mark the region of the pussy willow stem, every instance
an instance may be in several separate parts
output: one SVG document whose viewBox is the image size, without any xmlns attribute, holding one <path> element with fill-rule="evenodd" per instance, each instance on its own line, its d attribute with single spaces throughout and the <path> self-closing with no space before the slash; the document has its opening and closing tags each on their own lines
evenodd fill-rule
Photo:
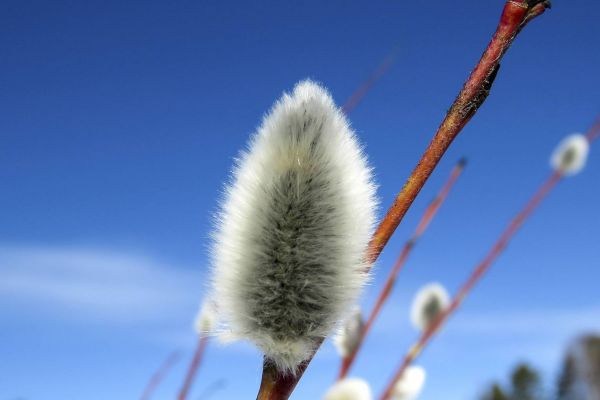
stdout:
<svg viewBox="0 0 600 400">
<path fill-rule="evenodd" d="M 176 362 L 179 360 L 180 356 L 179 352 L 173 352 L 166 358 L 157 371 L 153 374 L 148 383 L 140 399 L 141 400 L 149 400 L 157 387 Z"/>
<path fill-rule="evenodd" d="M 369 245 L 367 252 L 367 260 L 372 262 L 376 260 L 419 192 L 454 139 L 483 103 L 488 95 L 499 67 L 499 62 L 517 35 L 528 22 L 545 11 L 550 5 L 550 1 L 530 0 L 509 0 L 504 6 L 497 29 L 480 60 L 464 85 L 444 119 L 433 139 L 377 229 Z M 268 359 L 264 359 L 262 379 L 256 400 L 287 400 L 325 338 L 316 339 L 315 350 L 311 356 L 299 366 L 296 375 L 279 373 Z"/>
<path fill-rule="evenodd" d="M 446 310 L 422 334 L 415 345 L 413 345 L 408 353 L 405 357 L 400 367 L 390 381 L 385 391 L 379 399 L 384 400 L 390 399 L 395 383 L 401 378 L 405 371 L 412 363 L 447 319 L 459 306 L 467 294 L 489 268 L 492 263 L 501 253 L 508 243 L 510 239 L 518 229 L 522 223 L 531 213 L 561 178 L 561 174 L 554 172 L 543 184 L 521 212 L 513 220 L 484 259 L 474 270 Z"/>
<path fill-rule="evenodd" d="M 599 116 L 593 125 L 586 134 L 586 137 L 590 143 L 597 139 L 600 135 L 600 116 Z"/>
<path fill-rule="evenodd" d="M 396 45 L 377 68 L 373 72 L 366 81 L 361 84 L 352 94 L 342 106 L 342 111 L 346 114 L 352 112 L 364 97 L 371 89 L 378 80 L 382 78 L 392 65 L 396 57 L 400 47 Z"/>
<path fill-rule="evenodd" d="M 375 233 L 371 244 L 371 248 L 373 252 L 372 259 L 376 258 L 388 241 L 395 229 L 425 183 L 452 142 L 485 101 L 489 93 L 499 68 L 501 59 L 524 26 L 535 17 L 543 13 L 550 5 L 550 1 L 520 0 L 510 0 L 505 4 L 497 29 L 480 60 L 455 100 L 431 142 Z"/>
<path fill-rule="evenodd" d="M 535 210 L 543 200 L 564 176 L 558 171 L 554 171 L 532 196 L 525 206 L 513 219 L 490 250 L 484 259 L 478 264 L 445 311 L 424 331 L 416 343 L 411 348 L 405 357 L 402 363 L 390 381 L 380 399 L 388 400 L 392 394 L 395 383 L 401 378 L 405 371 L 415 360 L 448 319 L 459 307 L 472 289 L 489 269 L 493 263 L 505 249 L 509 242 L 525 221 Z M 600 136 L 600 118 L 587 133 L 586 137 L 590 143 Z"/>
<path fill-rule="evenodd" d="M 389 297 L 396 281 L 398 275 L 405 263 L 410 253 L 434 217 L 454 185 L 460 176 L 466 163 L 462 158 L 453 169 L 450 175 L 440 191 L 424 212 L 411 238 L 405 244 L 390 273 L 362 330 L 358 343 L 351 353 L 343 359 L 338 379 L 342 379 L 346 376 L 352 365 L 362 345 L 374 322 L 379 315 L 384 304 Z"/>
<path fill-rule="evenodd" d="M 183 384 L 178 395 L 178 400 L 186 400 L 198 369 L 201 363 L 203 355 L 209 339 L 206 335 L 202 334 L 199 338 L 197 344 L 195 352 L 190 364 Z"/>
</svg>

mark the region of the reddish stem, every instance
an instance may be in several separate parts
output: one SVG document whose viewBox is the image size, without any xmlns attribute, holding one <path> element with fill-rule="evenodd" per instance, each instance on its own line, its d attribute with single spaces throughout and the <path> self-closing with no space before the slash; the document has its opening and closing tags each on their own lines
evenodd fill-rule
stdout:
<svg viewBox="0 0 600 400">
<path fill-rule="evenodd" d="M 161 365 L 157 371 L 153 374 L 148 383 L 140 399 L 143 400 L 147 400 L 151 398 L 151 396 L 160 383 L 173 366 L 180 358 L 180 354 L 178 352 L 174 352 L 169 355 Z"/>
<path fill-rule="evenodd" d="M 560 173 L 554 172 L 544 183 L 529 201 L 523 210 L 514 218 L 487 255 L 483 260 L 474 270 L 453 300 L 446 311 L 441 315 L 433 325 L 422 334 L 416 345 L 412 347 L 398 371 L 395 375 L 381 399 L 386 400 L 390 397 L 394 385 L 402 375 L 407 367 L 412 363 L 429 341 L 453 312 L 456 310 L 473 287 L 489 269 L 492 263 L 502 252 L 524 221 L 535 209 L 562 177 Z"/>
<path fill-rule="evenodd" d="M 600 117 L 598 117 L 594 124 L 592 126 L 588 131 L 586 134 L 586 137 L 590 143 L 592 142 L 600 136 Z"/>
<path fill-rule="evenodd" d="M 197 346 L 193 357 L 188 369 L 184 383 L 178 395 L 178 400 L 184 400 L 186 399 L 202 360 L 203 355 L 208 342 L 208 336 L 204 335 L 201 335 L 197 343 Z"/>
<path fill-rule="evenodd" d="M 562 176 L 559 172 L 553 172 L 528 202 L 524 208 L 518 213 L 505 230 L 486 256 L 473 271 L 444 313 L 442 313 L 430 327 L 425 330 L 415 345 L 413 346 L 405 357 L 400 367 L 390 381 L 384 393 L 379 399 L 386 400 L 390 398 L 395 384 L 402 376 L 405 371 L 412 363 L 453 312 L 458 308 L 466 296 L 487 271 L 492 264 L 506 247 L 508 243 L 523 223 L 531 214 L 557 183 L 561 180 Z"/>
<path fill-rule="evenodd" d="M 399 50 L 399 46 L 395 46 L 392 50 L 364 83 L 363 83 L 355 90 L 342 107 L 342 111 L 347 114 L 354 110 L 359 103 L 375 84 L 389 69 L 393 63 Z"/>
<path fill-rule="evenodd" d="M 488 254 L 474 270 L 468 279 L 461 288 L 445 312 L 433 323 L 431 327 L 424 332 L 416 343 L 405 357 L 400 367 L 388 385 L 387 389 L 381 397 L 381 400 L 385 400 L 389 399 L 395 383 L 400 379 L 405 371 L 422 351 L 432 338 L 439 330 L 451 315 L 462 303 L 464 299 L 476 284 L 488 270 L 492 264 L 503 251 L 524 222 L 533 212 L 542 201 L 564 176 L 559 172 L 554 171 L 511 222 L 491 249 Z M 600 137 L 600 116 L 585 135 L 590 143 Z"/>
<path fill-rule="evenodd" d="M 376 231 L 369 245 L 367 257 L 371 263 L 376 260 L 417 195 L 454 139 L 483 103 L 488 95 L 499 67 L 500 60 L 510 46 L 517 35 L 528 22 L 545 11 L 550 5 L 549 1 L 523 0 L 509 0 L 504 7 L 497 30 L 486 50 L 445 117 L 436 134 Z M 281 375 L 269 361 L 263 363 L 263 374 L 257 400 L 285 400 L 290 396 L 324 339 L 319 337 L 315 344 L 315 350 L 309 358 L 300 365 L 296 375 Z"/>
<path fill-rule="evenodd" d="M 343 359 L 338 379 L 342 379 L 346 376 L 354 361 L 358 352 L 362 345 L 375 320 L 378 316 L 385 302 L 387 301 L 396 281 L 398 275 L 413 248 L 426 229 L 446 198 L 452 188 L 464 169 L 465 161 L 461 160 L 453 169 L 448 179 L 436 197 L 430 204 L 425 211 L 414 232 L 410 240 L 406 242 L 389 275 L 382 290 L 379 295 L 374 307 L 369 316 L 363 328 L 359 341 L 354 349 L 348 356 Z"/>
<path fill-rule="evenodd" d="M 499 62 L 525 24 L 535 17 L 541 14 L 549 6 L 549 2 L 542 2 L 530 7 L 526 1 L 508 1 L 503 10 L 498 27 L 490 43 L 451 107 L 431 142 L 380 225 L 372 240 L 372 246 L 375 258 L 387 243 L 395 229 L 425 183 L 452 142 L 484 102 L 488 95 L 499 68 Z"/>
</svg>

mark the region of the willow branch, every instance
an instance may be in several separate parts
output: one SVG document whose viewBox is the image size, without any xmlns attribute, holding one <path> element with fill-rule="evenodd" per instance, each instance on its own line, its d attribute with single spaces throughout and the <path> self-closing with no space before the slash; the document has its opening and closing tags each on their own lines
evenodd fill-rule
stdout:
<svg viewBox="0 0 600 400">
<path fill-rule="evenodd" d="M 453 169 L 450 175 L 440 191 L 435 198 L 426 209 L 410 239 L 406 242 L 390 273 L 362 330 L 358 343 L 351 353 L 343 359 L 338 379 L 343 379 L 349 371 L 366 337 L 379 314 L 383 306 L 389 297 L 397 279 L 399 273 L 407 260 L 410 253 L 434 217 L 463 171 L 465 164 L 465 160 L 461 159 Z"/>
<path fill-rule="evenodd" d="M 371 246 L 373 253 L 370 259 L 375 259 L 389 240 L 392 234 L 444 154 L 456 137 L 481 106 L 487 98 L 500 66 L 500 61 L 518 34 L 528 22 L 542 13 L 550 6 L 549 1 L 508 1 L 503 10 L 497 29 L 483 55 L 455 100 L 431 142 L 399 194 L 375 233 Z"/>
<path fill-rule="evenodd" d="M 208 336 L 202 334 L 199 338 L 197 344 L 195 352 L 189 367 L 183 384 L 178 395 L 178 400 L 186 400 L 191 387 L 202 360 L 204 353 L 206 347 L 208 342 Z"/>
<path fill-rule="evenodd" d="M 342 110 L 346 115 L 353 111 L 360 102 L 371 89 L 378 80 L 382 78 L 392 65 L 396 57 L 400 47 L 396 45 L 383 61 L 373 72 L 368 78 L 368 79 L 359 86 L 342 106 Z"/>
<path fill-rule="evenodd" d="M 405 371 L 414 361 L 433 337 L 440 329 L 451 314 L 456 310 L 473 287 L 482 277 L 488 270 L 492 263 L 502 252 L 510 240 L 517 231 L 524 221 L 534 210 L 543 199 L 560 180 L 563 176 L 555 171 L 543 184 L 527 204 L 525 208 L 514 218 L 484 259 L 474 270 L 452 301 L 448 307 L 422 334 L 415 345 L 413 345 L 405 357 L 400 367 L 389 382 L 387 387 L 380 399 L 385 400 L 389 399 L 393 391 L 395 383 L 401 378 Z"/>
<path fill-rule="evenodd" d="M 535 210 L 543 200 L 561 180 L 563 176 L 560 171 L 554 171 L 533 195 L 522 210 L 516 215 L 482 261 L 478 264 L 445 311 L 434 322 L 429 329 L 425 330 L 414 346 L 413 345 L 389 383 L 380 400 L 386 400 L 390 398 L 395 383 L 401 378 L 405 371 L 421 353 L 449 318 L 460 306 L 466 297 L 489 269 L 493 263 L 500 255 L 525 221 Z M 600 137 L 600 117 L 585 135 L 590 142 Z"/>
<path fill-rule="evenodd" d="M 157 387 L 176 362 L 179 360 L 180 356 L 179 352 L 174 352 L 168 355 L 168 356 L 158 369 L 152 376 L 147 384 L 141 397 L 139 398 L 142 400 L 149 400 Z"/>
<path fill-rule="evenodd" d="M 528 0 L 510 0 L 505 5 L 496 31 L 483 55 L 455 100 L 431 142 L 376 231 L 369 245 L 367 257 L 371 263 L 376 260 L 419 192 L 452 142 L 484 102 L 488 95 L 499 68 L 499 62 L 518 34 L 527 23 L 545 11 L 550 5 L 550 1 Z M 257 400 L 287 400 L 325 338 L 318 338 L 313 356 L 300 365 L 296 375 L 281 375 L 267 359 L 263 365 L 263 374 Z"/>
</svg>

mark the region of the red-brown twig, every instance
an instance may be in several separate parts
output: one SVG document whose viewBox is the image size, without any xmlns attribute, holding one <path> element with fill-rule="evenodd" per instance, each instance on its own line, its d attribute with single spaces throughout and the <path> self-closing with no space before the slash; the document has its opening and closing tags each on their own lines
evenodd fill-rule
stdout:
<svg viewBox="0 0 600 400">
<path fill-rule="evenodd" d="M 389 399 L 393 390 L 395 383 L 400 379 L 404 372 L 412 363 L 429 341 L 440 328 L 450 315 L 456 310 L 470 290 L 475 285 L 506 246 L 511 237 L 514 235 L 522 223 L 531 213 L 548 193 L 562 177 L 560 173 L 554 172 L 544 183 L 527 204 L 527 206 L 515 217 L 484 259 L 474 270 L 446 310 L 436 320 L 420 337 L 415 345 L 413 345 L 408 353 L 380 399 L 385 400 Z"/>
<path fill-rule="evenodd" d="M 395 46 L 382 62 L 373 72 L 365 82 L 364 82 L 355 90 L 342 107 L 342 111 L 347 114 L 354 110 L 359 103 L 379 79 L 389 70 L 395 59 L 399 50 L 399 46 Z"/>
<path fill-rule="evenodd" d="M 173 366 L 179 360 L 180 356 L 179 352 L 174 352 L 168 355 L 168 356 L 158 369 L 152 376 L 149 381 L 140 399 L 143 400 L 149 400 L 151 396 L 160 383 Z"/>
<path fill-rule="evenodd" d="M 484 102 L 488 95 L 499 67 L 499 62 L 514 40 L 517 35 L 528 22 L 545 11 L 550 5 L 550 1 L 528 0 L 509 0 L 505 5 L 496 32 L 480 60 L 455 100 L 431 142 L 376 231 L 369 245 L 367 257 L 372 263 L 376 260 L 417 195 L 452 142 Z M 311 357 L 300 365 L 296 375 L 282 375 L 267 359 L 263 364 L 263 374 L 257 400 L 283 400 L 288 399 L 324 339 L 317 339 L 315 351 Z"/>
<path fill-rule="evenodd" d="M 198 340 L 196 349 L 193 357 L 188 369 L 184 383 L 178 395 L 178 400 L 184 400 L 186 399 L 195 377 L 197 371 L 201 363 L 204 352 L 208 342 L 208 336 L 202 334 Z"/>
<path fill-rule="evenodd" d="M 425 211 L 412 236 L 405 244 L 390 273 L 362 330 L 360 338 L 356 346 L 350 354 L 343 359 L 338 379 L 342 379 L 346 376 L 354 361 L 359 350 L 364 342 L 365 338 L 386 301 L 390 295 L 399 273 L 406 261 L 411 251 L 434 217 L 464 169 L 465 160 L 461 159 L 453 169 L 449 177 L 436 197 L 430 204 Z"/>
<path fill-rule="evenodd" d="M 442 157 L 452 142 L 484 102 L 488 95 L 499 68 L 499 62 L 514 40 L 517 35 L 528 22 L 545 11 L 550 3 L 546 1 L 522 0 L 523 1 L 509 0 L 503 10 L 496 32 L 477 65 L 470 75 L 451 107 L 431 142 L 391 207 L 375 234 L 371 246 L 376 256 L 389 240 L 391 235 Z"/>
<path fill-rule="evenodd" d="M 600 137 L 600 117 L 598 117 L 594 124 L 592 126 L 586 134 L 586 137 L 590 143 L 592 142 L 599 137 Z"/>
<path fill-rule="evenodd" d="M 411 348 L 397 371 L 394 375 L 380 399 L 385 400 L 389 399 L 393 390 L 395 383 L 400 379 L 407 368 L 412 364 L 432 338 L 440 329 L 450 316 L 462 303 L 465 298 L 475 285 L 489 269 L 493 263 L 503 251 L 524 222 L 533 212 L 542 201 L 564 176 L 558 171 L 554 171 L 533 195 L 522 210 L 517 214 L 504 231 L 486 256 L 476 267 L 467 280 L 460 289 L 449 306 L 428 329 L 424 331 L 416 343 Z M 600 136 L 600 118 L 586 134 L 587 139 L 591 142 Z"/>
</svg>

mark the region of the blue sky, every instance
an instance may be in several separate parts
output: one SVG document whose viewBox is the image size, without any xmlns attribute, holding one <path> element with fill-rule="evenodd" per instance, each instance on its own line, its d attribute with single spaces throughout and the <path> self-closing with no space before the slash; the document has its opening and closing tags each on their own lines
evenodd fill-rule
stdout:
<svg viewBox="0 0 600 400">
<path fill-rule="evenodd" d="M 0 6 L 0 218 L 0 399 L 138 399 L 149 376 L 173 349 L 184 355 L 153 398 L 174 399 L 196 339 L 190 325 L 207 284 L 207 243 L 214 211 L 234 158 L 274 100 L 307 76 L 323 83 L 341 104 L 397 44 L 400 48 L 395 64 L 350 116 L 376 171 L 383 213 L 407 177 L 492 33 L 504 2 L 448 2 L 238 2 L 3 2 Z M 556 1 L 552 10 L 526 28 L 506 57 L 488 101 L 450 149 L 377 263 L 374 281 L 360 302 L 369 308 L 387 270 L 425 208 L 459 157 L 468 156 L 469 166 L 401 274 L 399 284 L 351 374 L 369 379 L 378 394 L 416 334 L 408 324 L 409 301 L 420 286 L 435 279 L 454 292 L 516 211 L 549 173 L 548 158 L 556 143 L 568 133 L 586 130 L 600 110 L 597 94 L 600 86 L 597 19 L 600 5 L 581 0 Z M 422 399 L 473 399 L 489 380 L 502 377 L 515 362 L 526 359 L 542 369 L 552 384 L 564 348 L 577 333 L 600 330 L 599 264 L 600 260 L 600 160 L 594 147 L 585 172 L 561 183 L 530 221 L 419 362 L 430 374 Z M 259 380 L 260 356 L 250 345 L 211 346 L 190 399 L 197 399 L 213 384 L 225 378 L 223 388 L 211 398 L 253 398 Z M 318 399 L 333 380 L 339 364 L 332 344 L 325 344 L 292 398 Z"/>
</svg>

